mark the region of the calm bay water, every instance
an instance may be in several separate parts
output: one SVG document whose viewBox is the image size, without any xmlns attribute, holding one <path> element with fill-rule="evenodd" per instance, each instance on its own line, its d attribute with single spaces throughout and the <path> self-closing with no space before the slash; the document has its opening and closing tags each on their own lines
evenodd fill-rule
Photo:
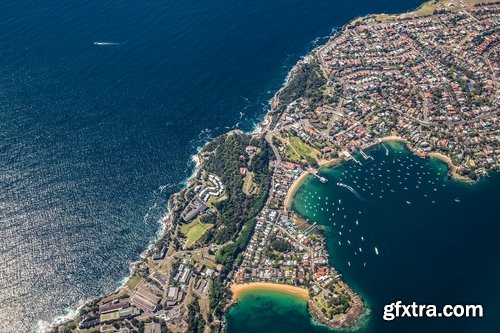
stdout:
<svg viewBox="0 0 500 333">
<path fill-rule="evenodd" d="M 233 307 L 228 317 L 229 331 L 242 333 L 265 332 L 273 333 L 276 332 L 302 332 L 307 331 L 311 328 L 311 323 L 307 308 L 307 302 L 295 296 L 279 291 L 261 290 L 257 290 L 241 295 L 238 306 Z M 328 332 L 327 328 L 322 328 L 317 332 Z"/>
<path fill-rule="evenodd" d="M 195 167 L 191 157 L 199 146 L 214 136 L 235 128 L 250 130 L 266 111 L 268 100 L 279 87 L 290 67 L 328 34 L 354 17 L 373 12 L 399 12 L 414 8 L 422 1 L 366 0 L 259 1 L 183 0 L 119 1 L 3 0 L 0 4 L 0 332 L 32 332 L 85 301 L 113 290 L 129 272 L 129 263 L 137 259 L 161 228 L 157 221 L 165 214 L 165 205 L 169 195 L 180 189 Z"/>
<path fill-rule="evenodd" d="M 383 333 L 418 332 L 494 332 L 497 326 L 496 314 L 500 313 L 498 278 L 500 271 L 500 262 L 496 259 L 500 252 L 500 227 L 497 222 L 500 211 L 497 200 L 500 183 L 500 175 L 496 174 L 474 185 L 465 184 L 448 179 L 446 165 L 434 159 L 422 159 L 411 154 L 403 145 L 392 143 L 387 157 L 384 147 L 376 147 L 368 152 L 375 160 L 366 161 L 359 157 L 363 165 L 350 162 L 320 172 L 329 180 L 327 184 L 322 184 L 315 178 L 308 179 L 298 191 L 294 201 L 294 209 L 302 215 L 324 226 L 332 263 L 342 273 L 345 280 L 366 299 L 371 311 L 368 324 L 357 332 Z M 485 317 L 470 319 L 416 319 L 400 318 L 388 323 L 382 320 L 383 306 L 398 300 L 408 303 L 434 304 L 441 306 L 445 304 L 483 304 Z M 310 323 L 308 329 L 295 330 L 292 325 L 275 332 L 319 332 L 323 329 Z M 353 191 L 336 184 L 349 185 Z M 240 324 L 236 318 L 234 327 Z"/>
</svg>

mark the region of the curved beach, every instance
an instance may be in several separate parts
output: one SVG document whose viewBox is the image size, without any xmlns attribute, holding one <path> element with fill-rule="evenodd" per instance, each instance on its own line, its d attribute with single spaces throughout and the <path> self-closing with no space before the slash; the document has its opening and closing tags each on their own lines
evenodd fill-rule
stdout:
<svg viewBox="0 0 500 333">
<path fill-rule="evenodd" d="M 296 296 L 305 300 L 309 300 L 309 294 L 306 288 L 299 287 L 283 284 L 272 283 L 258 282 L 251 282 L 253 283 L 238 284 L 234 284 L 231 286 L 232 296 L 233 299 L 237 299 L 244 294 L 254 291 L 270 290 L 274 291 L 278 291 L 290 294 Z"/>
<path fill-rule="evenodd" d="M 403 142 L 407 144 L 407 145 L 409 144 L 408 140 L 405 139 L 399 136 L 393 135 L 389 136 L 386 136 L 379 139 L 383 142 Z"/>
<path fill-rule="evenodd" d="M 290 187 L 287 193 L 287 195 L 285 199 L 284 205 L 287 210 L 291 209 L 291 208 L 296 191 L 300 188 L 301 184 L 302 184 L 309 174 L 309 172 L 307 171 L 303 171 L 301 175 L 296 179 Z"/>
</svg>

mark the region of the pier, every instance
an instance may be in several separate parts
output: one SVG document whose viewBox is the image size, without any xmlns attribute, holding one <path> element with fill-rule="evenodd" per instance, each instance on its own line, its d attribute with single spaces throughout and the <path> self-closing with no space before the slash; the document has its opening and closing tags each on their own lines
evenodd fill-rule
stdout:
<svg viewBox="0 0 500 333">
<path fill-rule="evenodd" d="M 298 225 L 297 224 L 297 229 L 301 228 L 300 227 L 308 222 L 308 220 L 304 220 L 304 222 L 303 222 Z"/>
<path fill-rule="evenodd" d="M 311 170 L 310 172 L 311 174 L 319 179 L 321 183 L 326 183 L 329 181 L 326 178 L 322 177 L 317 174 L 319 172 L 316 170 Z"/>
<path fill-rule="evenodd" d="M 347 156 L 348 159 L 350 159 L 354 160 L 357 164 L 362 165 L 362 163 L 360 162 L 352 155 L 346 150 L 342 152 L 344 153 L 343 154 L 346 156 Z"/>
<path fill-rule="evenodd" d="M 381 142 L 381 145 L 384 147 L 386 154 L 387 157 L 389 155 L 389 151 L 387 147 L 385 146 L 383 142 Z"/>
<path fill-rule="evenodd" d="M 366 154 L 363 150 L 364 149 L 359 148 L 361 149 L 359 151 L 362 156 L 365 160 L 372 159 L 373 161 L 373 157 Z"/>
<path fill-rule="evenodd" d="M 307 235 L 316 228 L 317 224 L 317 222 L 315 222 L 315 223 L 304 231 L 304 235 Z"/>
</svg>

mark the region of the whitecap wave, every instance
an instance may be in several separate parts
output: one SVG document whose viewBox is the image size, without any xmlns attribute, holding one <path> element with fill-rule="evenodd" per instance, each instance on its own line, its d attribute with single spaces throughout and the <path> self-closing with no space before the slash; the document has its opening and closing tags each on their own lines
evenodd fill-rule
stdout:
<svg viewBox="0 0 500 333">
<path fill-rule="evenodd" d="M 76 308 L 68 307 L 63 310 L 63 314 L 57 316 L 50 322 L 45 321 L 41 320 L 38 321 L 36 327 L 36 333 L 45 333 L 49 332 L 52 328 L 65 322 L 77 316 L 80 310 L 89 302 L 94 298 L 86 300 L 80 299 L 77 304 Z"/>
</svg>

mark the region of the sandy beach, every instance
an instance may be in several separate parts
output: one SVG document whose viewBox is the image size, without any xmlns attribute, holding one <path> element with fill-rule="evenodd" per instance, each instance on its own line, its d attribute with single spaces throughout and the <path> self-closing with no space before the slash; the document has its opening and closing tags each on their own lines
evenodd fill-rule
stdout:
<svg viewBox="0 0 500 333">
<path fill-rule="evenodd" d="M 307 171 L 303 171 L 301 175 L 296 179 L 290 187 L 288 191 L 287 195 L 285 199 L 284 205 L 287 210 L 291 209 L 292 204 L 294 196 L 296 192 L 300 187 L 303 182 L 307 177 L 310 173 Z"/>
<path fill-rule="evenodd" d="M 344 160 L 341 158 L 334 158 L 336 159 L 331 159 L 325 160 L 323 159 L 318 161 L 320 168 L 327 168 L 335 166 L 343 162 Z"/>
<path fill-rule="evenodd" d="M 438 152 L 432 152 L 427 154 L 428 157 L 438 159 L 446 163 L 448 167 L 451 176 L 456 179 L 468 183 L 473 183 L 475 182 L 471 179 L 465 176 L 460 175 L 458 172 L 458 166 L 454 165 L 450 157 Z"/>
<path fill-rule="evenodd" d="M 391 136 L 387 136 L 380 139 L 383 142 L 388 142 L 392 141 L 403 142 L 408 144 L 408 142 L 407 140 L 403 138 L 398 136 L 393 135 Z"/>
<path fill-rule="evenodd" d="M 453 165 L 451 158 L 441 153 L 436 152 L 432 152 L 427 155 L 430 157 L 438 159 L 446 163 L 450 169 L 454 169 L 457 167 Z"/>
<path fill-rule="evenodd" d="M 230 287 L 233 294 L 233 299 L 239 298 L 242 294 L 253 291 L 262 290 L 271 290 L 284 292 L 301 298 L 305 300 L 309 299 L 308 289 L 284 284 L 271 283 L 261 282 L 251 282 L 253 283 L 238 284 L 234 284 Z"/>
</svg>

